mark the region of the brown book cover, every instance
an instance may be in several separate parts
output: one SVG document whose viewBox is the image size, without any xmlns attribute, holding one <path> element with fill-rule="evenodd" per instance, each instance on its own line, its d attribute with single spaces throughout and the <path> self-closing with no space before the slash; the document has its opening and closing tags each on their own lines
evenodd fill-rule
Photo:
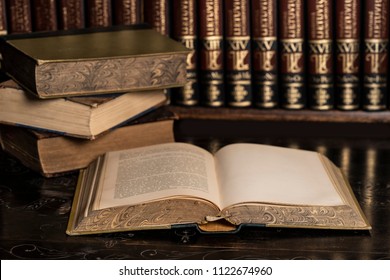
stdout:
<svg viewBox="0 0 390 280">
<path fill-rule="evenodd" d="M 309 52 L 307 60 L 308 60 L 308 86 L 309 108 L 316 110 L 328 110 L 334 108 L 334 81 L 333 58 L 333 8 L 331 0 L 307 0 L 307 30 Z"/>
<path fill-rule="evenodd" d="M 172 38 L 184 44 L 189 49 L 191 49 L 191 53 L 187 57 L 187 82 L 185 86 L 181 88 L 176 88 L 172 90 L 172 101 L 178 105 L 191 106 L 198 105 L 200 100 L 199 94 L 198 73 L 198 54 L 197 49 L 198 45 L 197 28 L 197 11 L 196 0 L 174 0 L 172 3 Z"/>
<path fill-rule="evenodd" d="M 33 0 L 32 3 L 33 31 L 54 31 L 58 29 L 58 25 L 56 0 Z"/>
<path fill-rule="evenodd" d="M 342 0 L 338 1 L 335 1 L 336 5 L 335 9 L 336 41 L 336 82 L 335 101 L 337 109 L 346 110 L 354 110 L 359 108 L 360 104 L 360 65 L 359 67 L 361 55 L 360 57 L 361 15 L 361 0 Z"/>
<path fill-rule="evenodd" d="M 124 25 L 137 24 L 142 23 L 143 18 L 142 1 L 144 0 L 116 0 L 114 1 L 113 2 L 113 10 L 114 24 L 119 25 Z"/>
<path fill-rule="evenodd" d="M 63 30 L 67 30 L 80 29 L 85 28 L 85 6 L 84 1 L 74 0 L 58 0 L 59 20 L 59 29 Z"/>
<path fill-rule="evenodd" d="M 61 175 L 64 173 L 87 167 L 89 163 L 99 156 L 109 151 L 133 148 L 161 143 L 174 142 L 173 123 L 177 117 L 166 108 L 168 107 L 163 107 L 141 117 L 126 123 L 109 132 L 102 135 L 96 139 L 92 140 L 69 137 L 63 135 L 45 132 L 24 127 L 19 127 L 7 125 L 0 125 L 0 141 L 2 144 L 3 150 L 17 158 L 26 166 L 38 172 L 47 177 L 51 177 Z"/>
<path fill-rule="evenodd" d="M 214 107 L 219 107 L 224 106 L 225 99 L 224 88 L 224 56 L 223 37 L 224 33 L 223 18 L 223 11 L 222 0 L 216 0 L 212 1 L 206 0 L 198 0 L 198 7 L 199 15 L 198 17 L 199 35 L 200 76 L 201 101 L 205 106 Z"/>
<path fill-rule="evenodd" d="M 21 84 L 26 89 L 41 98 L 52 98 L 64 96 L 91 95 L 153 89 L 163 89 L 182 86 L 186 83 L 186 61 L 187 55 L 190 51 L 180 43 L 144 25 L 132 25 L 130 26 L 114 26 L 106 28 L 90 28 L 83 30 L 47 32 L 8 36 L 0 38 L 0 50 L 3 60 L 3 68 L 6 73 Z"/>
<path fill-rule="evenodd" d="M 256 107 L 263 108 L 274 108 L 278 106 L 277 79 L 277 0 L 260 0 L 260 1 L 251 1 L 251 19 L 252 41 L 252 86 L 253 102 Z"/>
<path fill-rule="evenodd" d="M 32 26 L 31 4 L 29 0 L 6 0 L 6 6 L 8 25 L 8 33 L 10 34 L 29 33 L 33 31 Z"/>
<path fill-rule="evenodd" d="M 364 27 L 364 89 L 362 105 L 363 109 L 371 111 L 383 110 L 387 108 L 388 72 L 388 58 L 389 24 L 389 1 L 387 0 L 380 1 L 370 0 L 365 0 L 364 13 L 365 22 Z"/>
<path fill-rule="evenodd" d="M 304 35 L 304 29 L 305 25 L 304 18 L 304 0 L 279 0 L 279 40 L 280 46 L 279 50 L 280 94 L 279 94 L 281 106 L 286 109 L 303 109 L 306 105 L 305 78 L 304 44 L 305 40 Z"/>
<path fill-rule="evenodd" d="M 248 107 L 252 105 L 251 69 L 251 43 L 249 1 L 247 0 L 224 0 L 224 16 L 225 36 L 224 40 L 225 46 L 225 96 L 228 107 Z"/>
<path fill-rule="evenodd" d="M 169 10 L 170 12 L 169 5 L 170 1 L 166 0 L 144 0 L 144 21 L 154 28 L 156 30 L 162 34 L 169 36 L 170 34 L 170 19 Z"/>
<path fill-rule="evenodd" d="M 7 16 L 6 9 L 5 0 L 0 0 L 0 36 L 8 34 L 7 33 Z"/>
<path fill-rule="evenodd" d="M 111 26 L 113 22 L 112 19 L 112 11 L 111 0 L 87 0 L 86 4 L 87 26 L 90 27 L 107 27 Z"/>
</svg>

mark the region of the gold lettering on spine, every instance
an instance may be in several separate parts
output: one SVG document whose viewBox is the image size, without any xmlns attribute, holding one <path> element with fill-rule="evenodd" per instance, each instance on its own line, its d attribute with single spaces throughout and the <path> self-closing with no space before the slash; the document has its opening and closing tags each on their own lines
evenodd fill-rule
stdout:
<svg viewBox="0 0 390 280">
<path fill-rule="evenodd" d="M 219 21 L 220 8 L 217 0 L 207 0 L 205 6 L 206 4 L 206 36 L 214 36 L 222 34 L 222 30 L 219 28 L 221 28 L 218 23 Z"/>
</svg>

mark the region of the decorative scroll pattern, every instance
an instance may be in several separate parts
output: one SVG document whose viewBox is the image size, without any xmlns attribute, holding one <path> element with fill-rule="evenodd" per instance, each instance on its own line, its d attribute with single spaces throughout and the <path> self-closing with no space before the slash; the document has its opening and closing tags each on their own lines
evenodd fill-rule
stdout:
<svg viewBox="0 0 390 280">
<path fill-rule="evenodd" d="M 80 221 L 80 223 L 74 231 L 78 233 L 89 232 L 104 232 L 130 230 L 138 230 L 154 228 L 169 228 L 173 224 L 200 223 L 203 221 L 205 216 L 211 213 L 217 214 L 218 210 L 208 203 L 198 201 L 182 200 L 169 200 L 167 201 L 161 201 L 152 203 L 133 206 L 112 208 L 95 211 L 89 216 Z"/>
<path fill-rule="evenodd" d="M 144 57 L 109 59 L 90 61 L 81 61 L 54 63 L 46 63 L 37 67 L 36 81 L 37 93 L 44 95 L 73 95 L 81 93 L 88 94 L 95 94 L 101 92 L 122 92 L 136 89 L 159 88 L 182 84 L 186 81 L 186 54 L 171 55 L 159 56 L 154 58 Z"/>
<path fill-rule="evenodd" d="M 330 228 L 351 229 L 364 228 L 366 225 L 358 215 L 348 206 L 336 206 L 332 207 L 314 206 L 284 206 L 262 205 L 252 205 L 248 206 L 239 206 L 231 208 L 223 212 L 222 216 L 226 217 L 226 220 L 234 224 L 243 224 L 247 223 L 254 224 L 265 224 L 270 225 L 291 227 L 322 228 Z"/>
</svg>

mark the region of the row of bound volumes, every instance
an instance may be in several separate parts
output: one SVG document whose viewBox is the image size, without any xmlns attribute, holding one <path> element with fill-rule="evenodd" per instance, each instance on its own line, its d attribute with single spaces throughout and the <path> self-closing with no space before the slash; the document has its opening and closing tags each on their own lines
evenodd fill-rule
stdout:
<svg viewBox="0 0 390 280">
<path fill-rule="evenodd" d="M 388 70 L 389 0 L 243 0 L 119 0 L 115 1 L 89 0 L 0 0 L 0 29 L 5 33 L 18 33 L 64 29 L 75 29 L 147 22 L 161 33 L 182 42 L 193 51 L 187 58 L 187 83 L 185 87 L 172 92 L 172 99 L 175 104 L 188 106 L 201 105 L 211 107 L 243 107 L 326 110 L 332 109 L 349 110 L 363 109 L 369 111 L 387 110 L 389 106 L 388 95 Z"/>
</svg>

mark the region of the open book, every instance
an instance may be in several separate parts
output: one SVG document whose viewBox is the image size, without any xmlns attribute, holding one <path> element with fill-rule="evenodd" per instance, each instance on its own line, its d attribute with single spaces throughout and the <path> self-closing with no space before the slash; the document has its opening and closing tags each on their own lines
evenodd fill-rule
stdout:
<svg viewBox="0 0 390 280">
<path fill-rule="evenodd" d="M 371 228 L 342 172 L 327 158 L 316 152 L 256 144 L 233 144 L 225 146 L 213 155 L 207 151 L 194 145 L 183 143 L 170 143 L 114 152 L 110 152 L 99 158 L 80 174 L 67 231 L 69 235 L 122 231 L 170 228 L 177 225 L 195 224 L 204 231 L 233 229 L 241 224 L 254 224 L 278 227 L 289 227 L 367 230 Z"/>
</svg>

